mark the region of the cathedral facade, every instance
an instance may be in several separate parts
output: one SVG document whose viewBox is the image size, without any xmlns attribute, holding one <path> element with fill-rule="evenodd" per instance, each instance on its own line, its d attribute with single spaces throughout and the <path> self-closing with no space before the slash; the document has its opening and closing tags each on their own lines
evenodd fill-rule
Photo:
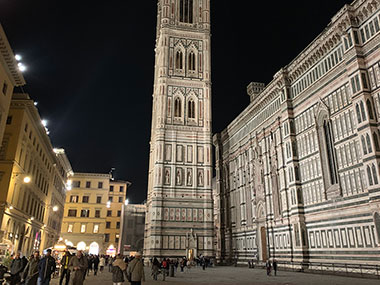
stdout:
<svg viewBox="0 0 380 285">
<path fill-rule="evenodd" d="M 215 194 L 216 256 L 219 261 L 230 261 L 265 260 L 272 258 L 285 261 L 359 263 L 378 264 L 380 252 L 380 25 L 380 1 L 366 0 L 356 0 L 350 5 L 346 5 L 337 13 L 324 31 L 294 60 L 275 74 L 273 80 L 266 86 L 261 83 L 252 83 L 247 87 L 251 101 L 248 107 L 221 133 L 214 135 L 213 141 L 216 148 L 216 181 Z"/>
<path fill-rule="evenodd" d="M 213 222 L 212 172 L 211 93 L 210 33 L 210 0 L 158 0 L 158 9 L 154 87 L 153 96 L 153 111 L 150 150 L 150 157 L 147 208 L 144 247 L 144 256 L 148 258 L 155 257 L 194 257 L 200 254 L 207 256 L 213 256 L 213 237 L 214 233 Z"/>
</svg>

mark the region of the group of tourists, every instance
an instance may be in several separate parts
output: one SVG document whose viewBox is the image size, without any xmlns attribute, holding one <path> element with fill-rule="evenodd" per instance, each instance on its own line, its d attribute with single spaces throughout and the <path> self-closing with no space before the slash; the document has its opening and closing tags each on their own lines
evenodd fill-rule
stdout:
<svg viewBox="0 0 380 285">
<path fill-rule="evenodd" d="M 274 274 L 276 277 L 277 273 L 278 264 L 276 259 L 273 259 L 272 263 L 271 260 L 268 259 L 266 262 L 265 268 L 266 266 L 267 275 L 270 276 L 273 268 Z"/>
<path fill-rule="evenodd" d="M 44 285 L 49 284 L 52 275 L 55 271 L 56 264 L 54 259 L 51 255 L 51 250 L 49 249 L 44 256 L 40 256 L 40 253 L 37 251 L 27 259 L 24 255 L 22 258 L 20 253 L 18 252 L 14 255 L 10 267 L 10 272 L 11 276 L 10 283 L 14 285 L 22 283 L 30 285 Z"/>
<path fill-rule="evenodd" d="M 115 258 L 111 260 L 110 265 L 111 270 L 112 274 L 112 280 L 114 285 L 123 285 L 125 280 L 129 281 L 133 285 L 140 285 L 142 281 L 145 281 L 144 265 L 143 264 L 142 257 L 141 253 L 137 252 L 135 256 L 123 258 L 123 256 L 119 254 Z"/>
<path fill-rule="evenodd" d="M 166 277 L 169 276 L 169 271 L 172 267 L 173 273 L 177 271 L 180 266 L 180 272 L 189 272 L 193 266 L 201 266 L 203 270 L 212 265 L 211 260 L 208 258 L 201 255 L 196 258 L 192 261 L 191 261 L 185 257 L 180 259 L 176 258 L 176 259 L 163 258 L 160 262 L 155 256 L 151 261 L 151 265 L 152 273 L 151 273 L 153 280 L 158 280 L 158 276 L 162 273 L 162 280 L 165 281 Z"/>
</svg>

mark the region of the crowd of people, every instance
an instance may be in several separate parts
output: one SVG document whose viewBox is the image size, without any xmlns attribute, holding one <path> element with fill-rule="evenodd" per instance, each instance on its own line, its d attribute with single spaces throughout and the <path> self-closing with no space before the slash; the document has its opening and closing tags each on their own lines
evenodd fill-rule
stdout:
<svg viewBox="0 0 380 285">
<path fill-rule="evenodd" d="M 169 276 L 169 271 L 172 267 L 173 273 L 178 271 L 178 267 L 180 268 L 180 272 L 189 272 L 193 266 L 201 266 L 204 271 L 208 267 L 212 266 L 212 263 L 210 259 L 201 255 L 196 258 L 192 261 L 185 257 L 180 259 L 175 259 L 163 258 L 160 262 L 156 257 L 151 260 L 152 271 L 151 275 L 152 275 L 153 280 L 158 280 L 158 276 L 162 273 L 162 280 L 165 281 L 166 277 Z"/>
</svg>

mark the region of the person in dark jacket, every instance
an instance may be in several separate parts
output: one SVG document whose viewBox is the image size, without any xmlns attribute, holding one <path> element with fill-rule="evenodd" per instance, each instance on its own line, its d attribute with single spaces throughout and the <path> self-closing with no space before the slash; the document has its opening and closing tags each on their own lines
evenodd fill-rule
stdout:
<svg viewBox="0 0 380 285">
<path fill-rule="evenodd" d="M 62 258 L 60 263 L 61 265 L 61 274 L 59 284 L 62 285 L 64 277 L 65 279 L 66 277 L 65 284 L 67 285 L 69 284 L 70 278 L 70 273 L 69 264 L 71 257 L 71 255 L 69 251 L 66 251 Z"/>
<path fill-rule="evenodd" d="M 95 255 L 97 256 L 94 256 L 93 261 L 93 265 L 94 275 L 97 275 L 98 270 L 99 266 L 99 262 L 100 262 L 99 256 Z"/>
<path fill-rule="evenodd" d="M 24 263 L 22 259 L 20 258 L 20 254 L 21 253 L 17 252 L 14 258 L 11 263 L 10 270 L 12 277 L 11 285 L 20 283 L 21 278 L 21 274 L 24 268 Z"/>
<path fill-rule="evenodd" d="M 39 261 L 38 268 L 39 275 L 38 280 L 38 285 L 48 285 L 50 284 L 51 276 L 55 271 L 56 267 L 55 259 L 51 256 L 51 249 L 48 249 L 46 255 Z"/>
<path fill-rule="evenodd" d="M 38 275 L 38 265 L 40 260 L 40 256 L 38 251 L 36 251 L 32 257 L 31 257 L 23 271 L 23 278 L 21 279 L 25 280 L 25 285 L 37 285 Z"/>
</svg>

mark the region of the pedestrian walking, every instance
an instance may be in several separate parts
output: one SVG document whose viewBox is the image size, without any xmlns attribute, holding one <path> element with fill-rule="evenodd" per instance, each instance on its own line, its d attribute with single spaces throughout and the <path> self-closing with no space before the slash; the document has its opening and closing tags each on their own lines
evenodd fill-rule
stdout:
<svg viewBox="0 0 380 285">
<path fill-rule="evenodd" d="M 160 264 L 157 258 L 155 256 L 152 263 L 152 272 L 153 280 L 156 280 L 157 282 L 157 277 L 159 273 L 159 270 Z"/>
<path fill-rule="evenodd" d="M 82 251 L 78 250 L 76 256 L 75 256 L 71 258 L 69 264 L 69 268 L 72 273 L 72 285 L 83 285 L 84 280 L 86 272 L 86 270 L 88 267 L 87 258 L 83 255 Z"/>
<path fill-rule="evenodd" d="M 93 261 L 93 266 L 94 274 L 96 277 L 98 270 L 100 261 L 98 256 L 94 256 Z"/>
<path fill-rule="evenodd" d="M 131 284 L 132 285 L 141 285 L 142 280 L 143 281 L 145 282 L 145 276 L 143 263 L 142 263 L 141 259 L 142 257 L 140 252 L 136 253 L 135 257 L 128 265 L 127 272 L 128 280 Z"/>
<path fill-rule="evenodd" d="M 71 257 L 71 255 L 69 251 L 65 251 L 65 253 L 62 258 L 60 264 L 61 262 L 60 277 L 59 284 L 62 285 L 63 281 L 64 277 L 65 279 L 65 285 L 68 285 L 70 280 L 70 273 L 69 264 Z"/>
<path fill-rule="evenodd" d="M 102 272 L 105 266 L 106 261 L 104 257 L 105 256 L 101 256 L 99 262 L 100 272 Z"/>
<path fill-rule="evenodd" d="M 25 281 L 25 285 L 37 285 L 38 275 L 38 265 L 40 260 L 39 253 L 37 250 L 32 257 L 31 257 L 23 271 L 23 276 L 21 282 L 24 281 Z"/>
<path fill-rule="evenodd" d="M 51 255 L 51 249 L 48 249 L 45 256 L 39 261 L 38 268 L 38 272 L 39 272 L 37 284 L 40 285 L 50 285 L 51 275 L 55 272 L 56 268 L 56 264 L 55 260 Z"/>
<path fill-rule="evenodd" d="M 112 277 L 113 285 L 123 285 L 124 281 L 124 272 L 125 272 L 127 268 L 126 264 L 122 258 L 122 257 L 119 253 L 113 263 L 112 270 Z"/>
<path fill-rule="evenodd" d="M 10 268 L 10 272 L 12 276 L 11 283 L 11 285 L 13 285 L 18 284 L 21 280 L 21 273 L 23 272 L 24 266 L 23 261 L 20 256 L 20 252 L 17 252 L 14 257 L 11 263 Z"/>
<path fill-rule="evenodd" d="M 277 268 L 278 264 L 276 259 L 273 260 L 273 266 L 274 274 L 276 277 L 277 273 Z"/>
<path fill-rule="evenodd" d="M 272 268 L 271 261 L 269 260 L 267 260 L 266 263 L 267 276 L 269 276 L 271 272 L 271 266 Z"/>
</svg>

